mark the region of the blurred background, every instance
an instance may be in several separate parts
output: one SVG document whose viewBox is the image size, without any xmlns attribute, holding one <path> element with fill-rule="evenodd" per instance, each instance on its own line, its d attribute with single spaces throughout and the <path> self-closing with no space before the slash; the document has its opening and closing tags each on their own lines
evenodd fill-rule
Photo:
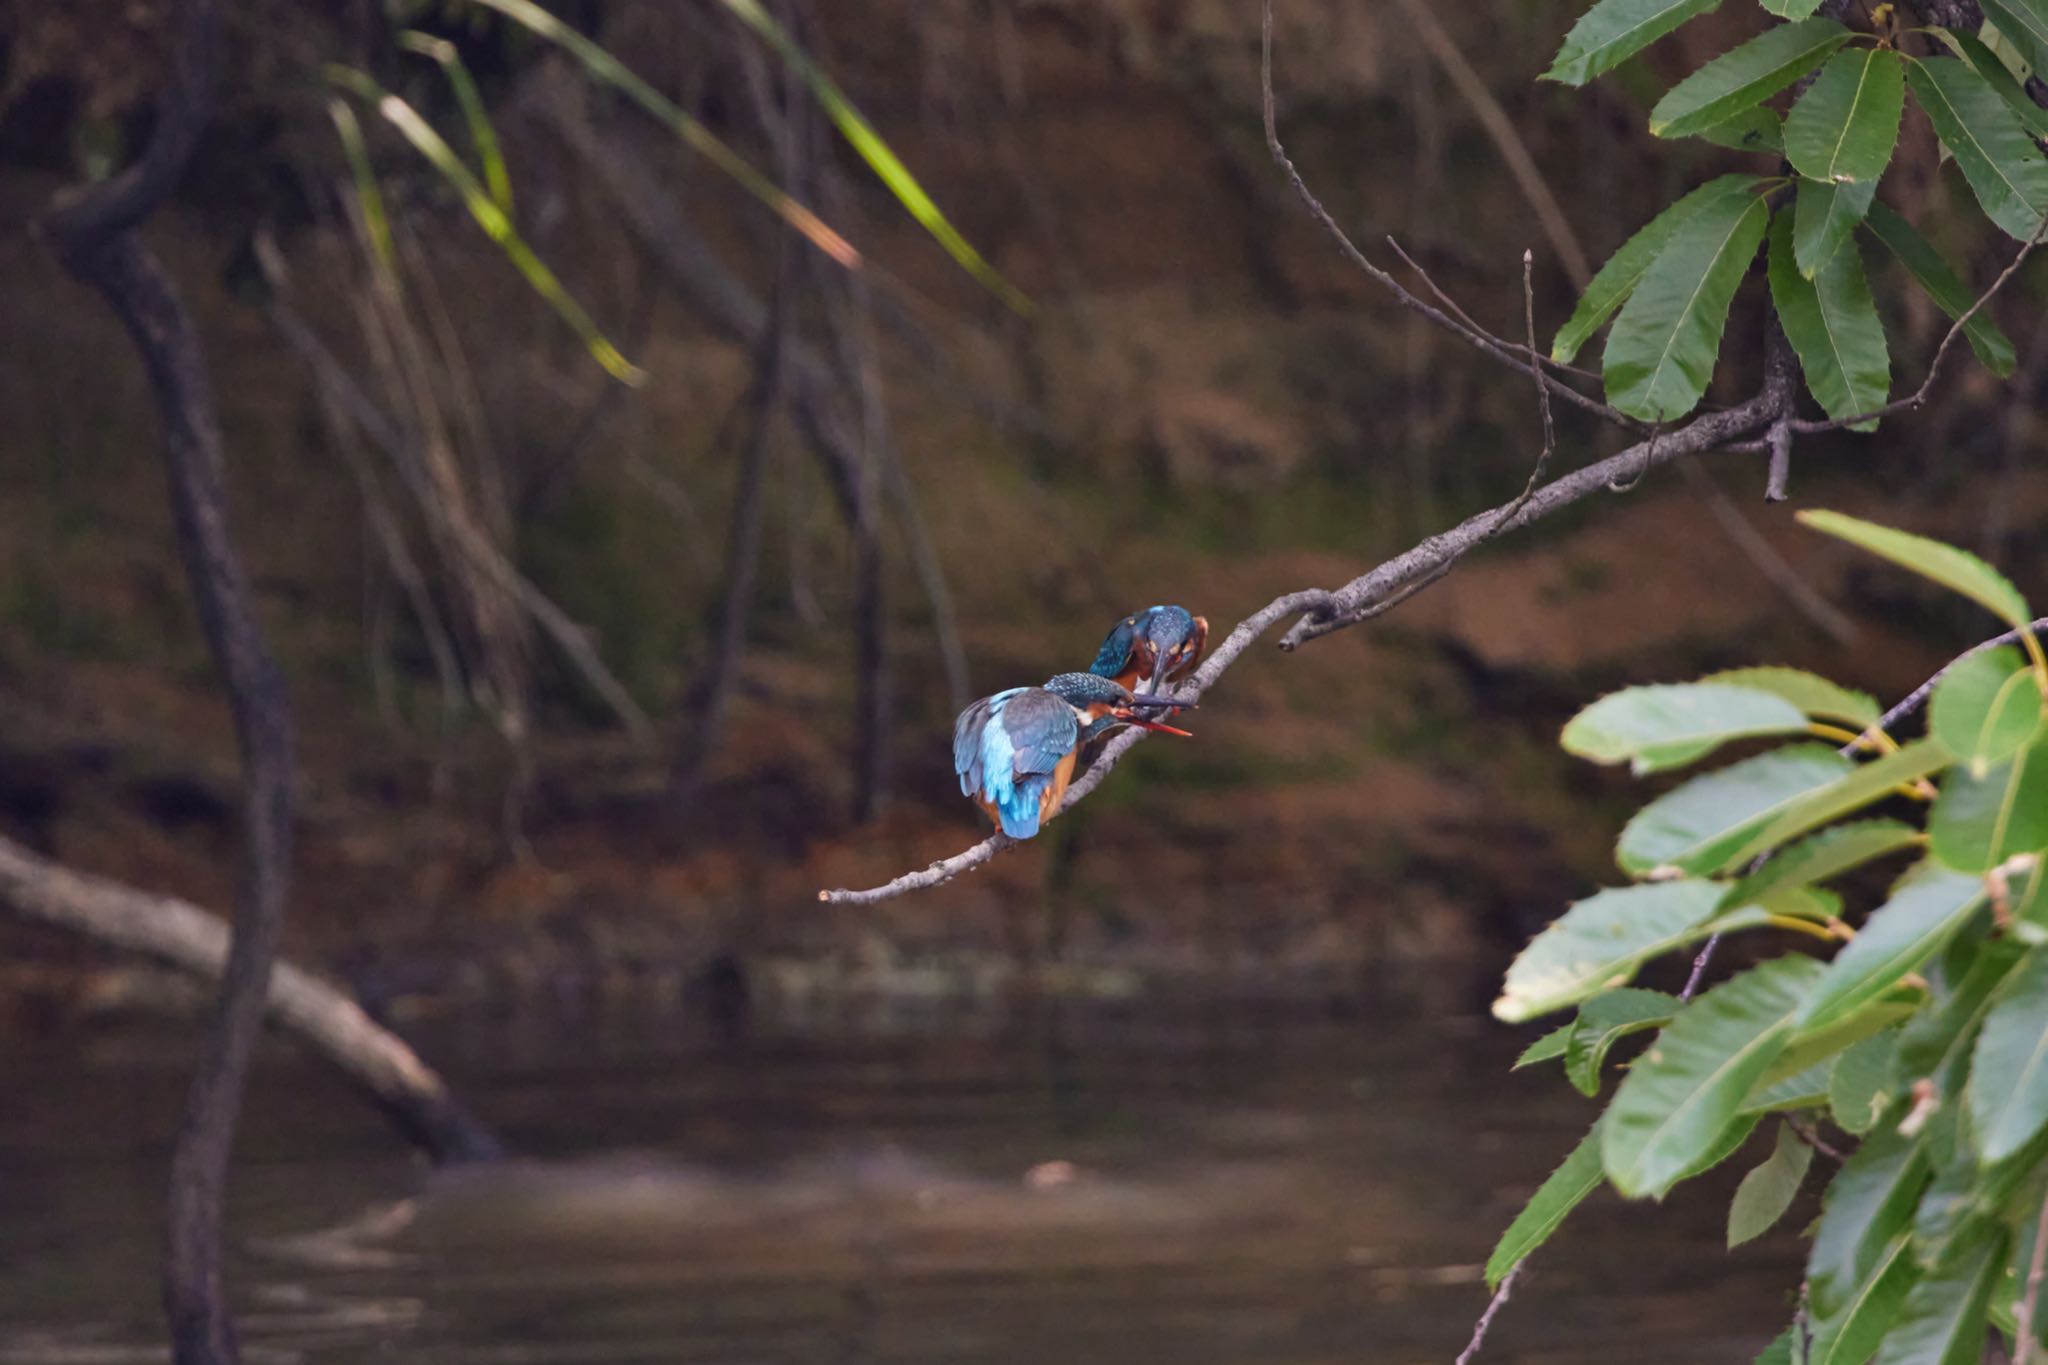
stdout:
<svg viewBox="0 0 2048 1365">
<path fill-rule="evenodd" d="M 887 0 L 771 6 L 1026 307 L 963 270 L 846 145 L 792 67 L 717 3 L 585 0 L 551 6 L 862 253 L 847 272 L 609 82 L 491 7 L 326 1 L 233 6 L 221 105 L 174 206 L 147 227 L 204 331 L 227 445 L 234 531 L 289 678 L 301 733 L 300 844 L 285 951 L 409 1040 L 515 1159 L 430 1173 L 331 1076 L 283 1041 L 259 1065 L 233 1205 L 246 1336 L 266 1360 L 592 1360 L 1448 1360 L 1470 1331 L 1486 1249 L 1586 1121 L 1557 1085 L 1505 1075 L 1523 1038 L 1484 1016 L 1502 965 L 1527 934 L 1604 879 L 1632 788 L 1557 752 L 1557 726 L 1603 689 L 1745 663 L 1790 662 L 1896 697 L 1982 631 L 1965 612 L 1798 530 L 1789 508 L 1832 505 L 1976 547 L 2025 587 L 2048 563 L 2035 409 L 2048 349 L 2031 272 L 1998 303 L 2023 360 L 2011 387 L 1957 358 L 1936 405 L 1879 433 L 1802 444 L 1790 506 L 1767 506 L 1746 456 L 1666 472 L 1490 548 L 1391 617 L 1285 654 L 1257 645 L 1206 695 L 1190 741 L 1148 741 L 1076 812 L 967 879 L 866 908 L 819 905 L 819 887 L 873 885 L 982 837 L 949 771 L 950 719 L 969 698 L 1084 666 L 1121 614 L 1174 601 L 1228 627 L 1284 591 L 1330 586 L 1521 488 L 1539 443 L 1527 384 L 1395 308 L 1322 237 L 1271 165 L 1259 130 L 1258 7 L 1244 0 Z M 238 776 L 231 727 L 179 569 L 146 382 L 116 324 L 27 231 L 61 189 L 126 163 L 148 136 L 170 4 L 93 1 L 0 9 L 0 835 L 15 852 L 218 911 L 231 901 Z M 1682 189 L 1746 159 L 1706 144 L 1652 145 L 1643 111 L 1753 16 L 1703 20 L 1583 93 L 1534 82 L 1575 12 L 1560 0 L 1415 11 L 1348 0 L 1281 0 L 1274 30 L 1281 127 L 1307 179 L 1369 251 L 1389 232 L 1479 321 L 1519 332 L 1521 252 L 1533 247 L 1539 332 L 1569 312 L 1574 280 Z M 206 986 L 0 907 L 0 1361 L 150 1359 L 161 1166 Z M 1619 1206 L 1590 1207 L 1499 1329 L 1499 1360 L 1623 1360 L 1746 1360 L 1784 1321 L 1789 1240 L 1723 1255 L 1714 1183 L 1672 1201 L 1696 1235 L 1655 1241 Z M 440 54 L 460 60 L 501 147 L 513 230 L 589 320 L 583 337 L 469 216 L 451 183 L 332 66 L 374 79 L 482 165 Z M 1884 193 L 1981 283 L 2002 257 L 1912 122 Z M 1946 320 L 1884 276 L 1899 387 L 1915 383 Z M 1563 209 L 1561 226 L 1533 212 L 1481 115 L 1492 99 Z M 1762 302 L 1754 280 L 1736 304 L 1722 395 L 1754 387 Z M 1591 462 L 1618 439 L 1561 410 L 1559 467 Z M 646 377 L 624 385 L 592 357 L 598 334 Z"/>
</svg>

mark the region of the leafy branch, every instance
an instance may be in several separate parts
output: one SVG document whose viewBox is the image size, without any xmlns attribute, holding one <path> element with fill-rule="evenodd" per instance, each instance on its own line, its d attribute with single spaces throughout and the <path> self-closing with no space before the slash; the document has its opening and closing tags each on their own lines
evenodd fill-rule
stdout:
<svg viewBox="0 0 2048 1365">
<path fill-rule="evenodd" d="M 1238 623 L 1176 692 L 1190 701 L 1201 697 L 1254 641 L 1292 618 L 1278 645 L 1285 651 L 1384 614 L 1448 574 L 1466 553 L 1604 491 L 1626 491 L 1651 470 L 1719 450 L 1769 455 L 1769 495 L 1783 497 L 1793 433 L 1862 423 L 1870 417 L 1853 397 L 1838 421 L 1803 424 L 1795 409 L 1800 372 L 1814 385 L 1807 324 L 1839 325 L 1838 302 L 1869 297 L 1860 270 L 1827 292 L 1807 281 L 1798 257 L 1797 191 L 1789 177 L 1724 176 L 1682 198 L 1623 245 L 1596 274 L 1548 355 L 1483 330 L 1424 275 L 1436 303 L 1415 294 L 1362 250 L 1310 188 L 1280 138 L 1273 81 L 1271 0 L 1262 12 L 1261 112 L 1269 153 L 1298 198 L 1343 254 L 1401 306 L 1534 382 L 1547 402 L 1558 398 L 1646 436 L 1617 454 L 1526 489 L 1507 503 L 1470 516 L 1336 588 L 1289 591 Z M 1689 416 L 1710 377 L 1731 298 L 1771 229 L 1774 216 L 1785 221 L 1791 280 L 1766 331 L 1764 379 L 1757 392 L 1732 406 Z M 1895 406 L 1918 407 L 1931 391 L 1946 353 L 1961 335 L 1996 373 L 2010 372 L 2012 348 L 1982 314 L 2048 229 L 2048 219 L 2036 214 L 2029 239 L 1984 293 L 1971 298 L 1946 264 L 1902 218 L 1886 210 L 1874 230 L 1953 319 L 1918 390 Z M 866 905 L 941 884 L 988 862 L 1014 842 L 999 832 L 968 849 L 873 888 L 821 890 L 821 902 Z M 1802 105 L 1822 93 L 1808 120 L 1827 119 L 1852 156 L 1828 164 L 1858 169 L 1870 160 L 1868 144 L 1882 130 L 1836 89 L 1840 76 L 1826 88 L 1816 79 L 1799 98 Z M 1804 50 L 1811 61 L 1774 66 L 1767 80 L 1737 84 L 1751 108 L 1827 59 L 1870 50 L 1875 38 L 1845 34 Z M 1622 343 L 1608 342 L 1606 403 L 1560 379 L 1579 347 L 1611 320 Z M 1088 797 L 1144 733 L 1133 730 L 1114 737 L 1089 772 L 1068 789 L 1061 811 Z M 1636 0 L 1600 0 L 1593 13 L 1645 8 Z M 1843 361 L 1831 372 L 1856 396 L 1855 367 Z M 1635 31 L 1614 43 L 1641 41 L 1613 60 L 1618 61 L 1657 36 Z M 1770 196 L 1794 188 L 1792 218 Z M 1683 18 L 1711 9 L 1719 0 L 1692 0 Z"/>
</svg>

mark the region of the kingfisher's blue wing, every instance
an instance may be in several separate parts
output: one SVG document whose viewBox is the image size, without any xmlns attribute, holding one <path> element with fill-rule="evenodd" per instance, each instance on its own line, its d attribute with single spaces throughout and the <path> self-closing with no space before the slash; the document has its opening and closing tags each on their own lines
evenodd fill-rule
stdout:
<svg viewBox="0 0 2048 1365">
<path fill-rule="evenodd" d="M 1131 664 L 1131 655 L 1142 635 L 1143 620 L 1148 613 L 1138 613 L 1125 618 L 1112 628 L 1103 641 L 1090 672 L 1098 676 L 1114 678 L 1122 674 Z"/>
<path fill-rule="evenodd" d="M 1078 741 L 1079 725 L 1073 708 L 1058 696 L 1041 689 L 1033 689 L 1011 701 L 1001 714 L 999 725 L 1006 733 L 1013 756 L 1013 771 L 1019 777 L 1050 774 L 1062 759 L 1072 751 Z"/>
<path fill-rule="evenodd" d="M 1039 831 L 1041 800 L 1061 759 L 1071 752 L 1078 741 L 1079 726 L 1072 708 L 1052 693 L 1030 687 L 992 699 L 988 720 L 981 725 L 977 750 L 962 772 L 963 789 L 971 774 L 979 774 L 979 794 L 996 809 L 1002 829 L 1013 838 L 1030 838 Z"/>
<path fill-rule="evenodd" d="M 1024 689 L 1011 689 L 977 700 L 964 710 L 956 720 L 953 749 L 954 764 L 963 795 L 972 796 L 982 789 L 985 775 L 982 758 L 984 734 L 996 717 L 1000 715 L 1009 700 Z"/>
</svg>

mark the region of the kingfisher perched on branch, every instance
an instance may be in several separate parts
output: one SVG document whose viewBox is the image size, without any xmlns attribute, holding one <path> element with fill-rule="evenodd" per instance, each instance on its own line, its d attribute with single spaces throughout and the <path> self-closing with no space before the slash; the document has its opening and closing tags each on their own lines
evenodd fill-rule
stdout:
<svg viewBox="0 0 2048 1365">
<path fill-rule="evenodd" d="M 1134 693 L 1114 680 L 1093 674 L 1069 673 L 1056 676 L 1041 687 L 1014 688 L 974 702 L 955 720 L 954 759 L 962 793 L 973 798 L 1012 839 L 1030 838 L 1057 813 L 1085 743 L 1118 726 L 1129 725 L 1186 737 L 1188 732 L 1144 717 L 1140 711 L 1190 705 Z"/>
<path fill-rule="evenodd" d="M 1156 693 L 1167 683 L 1178 681 L 1194 668 L 1204 652 L 1208 631 L 1207 618 L 1196 616 L 1178 605 L 1156 605 L 1122 619 L 1107 635 L 1089 672 L 1110 679 L 1135 692 L 1143 679 L 1146 693 Z"/>
</svg>

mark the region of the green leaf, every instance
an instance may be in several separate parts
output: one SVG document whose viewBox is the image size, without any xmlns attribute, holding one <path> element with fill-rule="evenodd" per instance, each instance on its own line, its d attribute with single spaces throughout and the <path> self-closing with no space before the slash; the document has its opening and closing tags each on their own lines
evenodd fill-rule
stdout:
<svg viewBox="0 0 2048 1365">
<path fill-rule="evenodd" d="M 1798 1139 L 1788 1124 L 1780 1123 L 1773 1152 L 1765 1160 L 1745 1174 L 1732 1199 L 1727 1226 L 1727 1245 L 1731 1248 L 1755 1239 L 1774 1226 L 1789 1208 L 1810 1167 L 1813 1150 Z"/>
<path fill-rule="evenodd" d="M 2048 163 L 2018 117 L 1988 81 L 1967 63 L 1955 58 L 1930 58 L 1913 62 L 1907 75 L 1917 98 L 1986 213 L 1997 226 L 2017 239 L 2028 240 L 2038 231 L 2048 207 Z"/>
<path fill-rule="evenodd" d="M 2048 850 L 2048 734 L 2039 734 L 2035 741 L 2011 757 L 1990 767 L 1980 777 L 1965 766 L 1954 767 L 1943 777 L 1939 796 L 1929 816 L 1930 846 L 1936 857 L 1950 867 L 1966 872 L 1986 873 L 2018 854 Z"/>
<path fill-rule="evenodd" d="M 1665 1025 L 1680 1007 L 1677 998 L 1660 991 L 1624 988 L 1602 993 L 1586 1001 L 1570 1031 L 1565 1053 L 1565 1073 L 1574 1087 L 1587 1096 L 1598 1095 L 1605 1058 L 1615 1043 L 1630 1034 Z"/>
<path fill-rule="evenodd" d="M 1628 1196 L 1663 1195 L 1707 1153 L 1739 1114 L 1744 1098 L 1792 1033 L 1805 996 L 1822 973 L 1819 964 L 1805 957 L 1789 956 L 1764 963 L 1713 988 L 1685 1008 L 1633 1064 L 1601 1122 L 1603 1163 L 1614 1186 Z"/>
<path fill-rule="evenodd" d="M 1878 1033 L 1848 1049 L 1835 1061 L 1829 1077 L 1828 1100 L 1836 1125 L 1859 1138 L 1871 1130 L 1888 1103 L 1897 1056 L 1899 1030 L 1895 1028 Z"/>
<path fill-rule="evenodd" d="M 1717 8 L 1721 0 L 1600 0 L 1576 22 L 1544 78 L 1579 87 L 1620 63 L 1639 50 L 1693 18 Z"/>
<path fill-rule="evenodd" d="M 1800 178 L 1794 208 L 1793 254 L 1799 273 L 1810 281 L 1853 237 L 1855 227 L 1867 216 L 1875 195 L 1876 181 L 1833 183 Z"/>
<path fill-rule="evenodd" d="M 1651 753 L 1705 745 L 1693 757 L 1722 743 L 1743 738 L 1806 732 L 1808 719 L 1798 707 L 1765 691 L 1722 683 L 1705 682 L 1634 687 L 1604 696 L 1579 712 L 1564 728 L 1560 741 L 1566 752 L 1601 763 L 1613 763 Z"/>
<path fill-rule="evenodd" d="M 2033 102 L 2011 70 L 1979 37 L 1956 30 L 1936 27 L 1934 34 L 1967 62 L 2000 94 L 2036 138 L 2048 136 L 2048 111 Z"/>
<path fill-rule="evenodd" d="M 1704 140 L 1739 152 L 1782 153 L 1782 121 L 1778 114 L 1768 107 L 1758 106 L 1745 109 L 1719 123 L 1699 131 L 1696 135 Z"/>
<path fill-rule="evenodd" d="M 1919 832 L 1897 820 L 1873 819 L 1830 827 L 1778 852 L 1757 871 L 1741 879 L 1722 901 L 1726 907 L 1752 903 L 1776 890 L 1822 882 L 1860 865 L 1921 842 Z"/>
<path fill-rule="evenodd" d="M 1845 1016 L 1815 1027 L 1797 1029 L 1763 1077 L 1766 1083 L 1792 1075 L 1808 1067 L 1825 1062 L 1832 1064 L 1850 1049 L 1918 1012 L 1926 1004 L 1927 994 L 1917 986 L 1901 985 Z"/>
<path fill-rule="evenodd" d="M 1920 1273 L 1909 1251 L 1910 1235 L 1902 1232 L 1884 1247 L 1866 1279 L 1853 1287 L 1838 1313 L 1829 1317 L 1816 1313 L 1812 1323 L 1813 1341 L 1807 1365 L 1865 1365 L 1878 1350 L 1883 1337 L 1898 1316 Z"/>
<path fill-rule="evenodd" d="M 1551 356 L 1561 363 L 1568 362 L 1629 297 L 1679 225 L 1691 219 L 1703 206 L 1724 197 L 1749 198 L 1758 182 L 1755 176 L 1727 175 L 1701 185 L 1667 207 L 1620 246 L 1589 282 L 1569 320 L 1556 332 Z"/>
<path fill-rule="evenodd" d="M 1910 569 L 1955 592 L 1979 603 L 2015 628 L 2025 628 L 2032 618 L 2026 603 L 2012 583 L 1976 555 L 1941 542 L 1830 511 L 1810 510 L 1800 512 L 1797 519 L 1811 528 L 1849 542 Z"/>
<path fill-rule="evenodd" d="M 1575 1024 L 1568 1023 L 1551 1030 L 1530 1044 L 1517 1058 L 1510 1069 L 1518 1070 L 1564 1056 L 1569 1038 Z"/>
<path fill-rule="evenodd" d="M 1982 0 L 1981 7 L 1985 16 L 2001 34 L 2026 55 L 2030 64 L 2038 65 L 2042 55 L 2048 52 L 2048 9 L 2037 0 Z M 1988 48 L 1983 48 L 1985 55 L 1991 57 L 1991 64 L 2004 71 L 2004 65 L 1993 56 Z M 1988 77 L 1990 73 L 1979 68 L 1979 74 Z"/>
<path fill-rule="evenodd" d="M 1599 1155 L 1599 1126 L 1597 1122 L 1552 1175 L 1547 1178 L 1502 1236 L 1487 1263 L 1485 1273 L 1489 1288 L 1493 1288 L 1554 1233 L 1566 1216 L 1601 1184 L 1604 1178 Z"/>
<path fill-rule="evenodd" d="M 960 267 L 1014 311 L 1028 316 L 1035 310 L 1029 299 L 990 265 L 943 214 L 928 193 L 862 113 L 757 0 L 721 0 L 727 9 L 762 38 L 803 81 L 840 134 L 918 223 L 935 239 Z"/>
<path fill-rule="evenodd" d="M 1761 197 L 1727 196 L 1709 200 L 1677 227 L 1617 316 L 1603 355 L 1603 375 L 1610 404 L 1644 421 L 1669 421 L 1685 416 L 1697 404 L 1711 378 L 1731 302 L 1762 241 L 1769 220 L 1769 207 Z"/>
<path fill-rule="evenodd" d="M 1813 69 L 1852 36 L 1845 27 L 1829 19 L 1810 19 L 1773 27 L 1701 66 L 1667 93 L 1650 112 L 1650 132 L 1661 139 L 1695 135 L 1757 105 Z"/>
<path fill-rule="evenodd" d="M 1966 973 L 1933 1007 L 1924 1009 L 1904 1025 L 1899 1036 L 1896 1070 L 1900 1082 L 1931 1079 L 1943 1100 L 1952 1098 L 1968 1065 L 1981 1022 L 1997 997 L 1998 989 L 2024 953 L 2011 941 L 1996 940 L 1983 943 Z"/>
<path fill-rule="evenodd" d="M 370 104 L 391 124 L 459 195 L 473 220 L 495 244 L 532 290 L 576 333 L 593 359 L 618 381 L 634 387 L 644 382 L 646 373 L 624 357 L 521 236 L 503 208 L 443 138 L 410 104 L 383 89 L 364 73 L 332 64 L 324 68 L 329 79 Z"/>
<path fill-rule="evenodd" d="M 1988 1014 L 1976 1044 L 1968 1093 L 1977 1140 L 1984 1163 L 1994 1163 L 2016 1154 L 2048 1124 L 2048 950 L 2035 949 L 2006 980 Z"/>
<path fill-rule="evenodd" d="M 1804 1365 L 1799 1361 L 1795 1361 L 1795 1346 L 1803 1346 L 1799 1327 L 1795 1325 L 1788 1328 L 1772 1341 L 1756 1359 L 1753 1365 Z"/>
<path fill-rule="evenodd" d="M 1828 1058 L 1775 1081 L 1767 1073 L 1743 1100 L 1741 1113 L 1753 1115 L 1819 1107 L 1827 1101 L 1829 1079 L 1835 1059 Z"/>
<path fill-rule="evenodd" d="M 1927 241 L 1908 222 L 1882 203 L 1873 205 L 1865 222 L 1871 233 L 1895 255 L 1949 318 L 1962 318 L 1975 302 L 1975 296 Z M 2017 363 L 2015 348 L 1986 310 L 1981 310 L 1965 325 L 1964 336 L 1982 364 L 2000 378 L 2010 375 Z"/>
<path fill-rule="evenodd" d="M 1946 1264 L 1922 1276 L 1906 1297 L 1902 1309 L 1882 1341 L 1883 1365 L 1977 1365 L 1984 1348 L 1987 1308 L 1993 1289 L 2004 1272 L 2007 1237 L 2003 1228 L 1987 1227 L 1954 1252 Z"/>
<path fill-rule="evenodd" d="M 1807 1272 L 1811 1306 L 1818 1319 L 1838 1319 L 1873 1282 L 1873 1277 L 1910 1229 L 1920 1193 L 1929 1179 L 1930 1165 L 1924 1137 L 1904 1138 L 1888 1125 L 1873 1131 L 1835 1174 L 1824 1197 L 1822 1215 L 1809 1253 Z"/>
<path fill-rule="evenodd" d="M 1813 673 L 1785 666 L 1762 666 L 1720 671 L 1699 681 L 1739 686 L 1772 693 L 1783 698 L 1813 717 L 1839 721 L 1861 729 L 1877 722 L 1882 713 L 1875 700 L 1867 694 L 1842 687 Z"/>
<path fill-rule="evenodd" d="M 1712 915 L 1722 892 L 1717 883 L 1682 879 L 1606 890 L 1576 903 L 1528 944 L 1507 971 L 1502 994 L 1491 1009 L 1505 1023 L 1521 1022 L 1576 1003 L 1608 987 L 1624 984 L 1644 962 L 1689 940 L 1692 932 Z"/>
<path fill-rule="evenodd" d="M 1913 782 L 1946 766 L 1953 756 L 1938 741 L 1922 740 L 1911 743 L 1893 753 L 1861 765 L 1844 778 L 1797 801 L 1769 823 L 1722 864 L 1725 869 L 1744 866 L 1754 858 L 1798 836 L 1891 794 L 1898 784 Z"/>
<path fill-rule="evenodd" d="M 1820 0 L 1760 0 L 1762 8 L 1773 15 L 1792 20 L 1804 19 L 1812 14 L 1818 9 Z"/>
<path fill-rule="evenodd" d="M 1875 1000 L 1939 950 L 1981 904 L 1986 894 L 1981 879 L 1933 868 L 1928 874 L 1906 880 L 1829 964 L 1797 1021 L 1801 1029 L 1817 1030 L 1849 1016 Z"/>
<path fill-rule="evenodd" d="M 1784 131 L 1787 157 L 1803 176 L 1822 182 L 1876 182 L 1890 161 L 1898 134 L 1904 99 L 1904 74 L 1899 54 L 1886 48 L 1863 47 L 1836 53 L 1787 115 Z"/>
<path fill-rule="evenodd" d="M 1772 225 L 1769 261 L 1770 288 L 1784 331 L 1799 356 L 1809 389 L 1832 419 L 1843 420 L 1880 409 L 1890 390 L 1890 363 L 1884 330 L 1866 281 L 1860 254 L 1853 246 L 1834 252 L 1812 280 L 1802 274 L 1795 260 L 1793 221 L 1781 212 Z M 1877 426 L 1875 419 L 1855 424 L 1854 429 L 1868 431 Z"/>
<path fill-rule="evenodd" d="M 860 254 L 807 207 L 797 202 L 697 120 L 622 63 L 612 53 L 531 0 L 477 0 L 545 40 L 560 46 L 596 79 L 615 88 L 669 128 L 689 146 L 840 265 L 851 270 L 860 266 Z"/>
<path fill-rule="evenodd" d="M 1697 776 L 1651 802 L 1625 825 L 1616 848 L 1618 864 L 1637 877 L 1666 866 L 1702 874 L 1721 865 L 1732 848 L 1742 845 L 1759 826 L 1801 798 L 1854 772 L 1855 765 L 1827 745 L 1801 744 L 1762 753 L 1713 772 Z"/>
<path fill-rule="evenodd" d="M 1966 654 L 1949 667 L 1936 686 L 1930 709 L 1930 731 L 1953 751 L 1974 777 L 1983 778 L 1992 764 L 2014 755 L 2033 739 L 2042 722 L 2043 701 L 2029 666 L 2015 648 L 2005 646 Z"/>
</svg>

